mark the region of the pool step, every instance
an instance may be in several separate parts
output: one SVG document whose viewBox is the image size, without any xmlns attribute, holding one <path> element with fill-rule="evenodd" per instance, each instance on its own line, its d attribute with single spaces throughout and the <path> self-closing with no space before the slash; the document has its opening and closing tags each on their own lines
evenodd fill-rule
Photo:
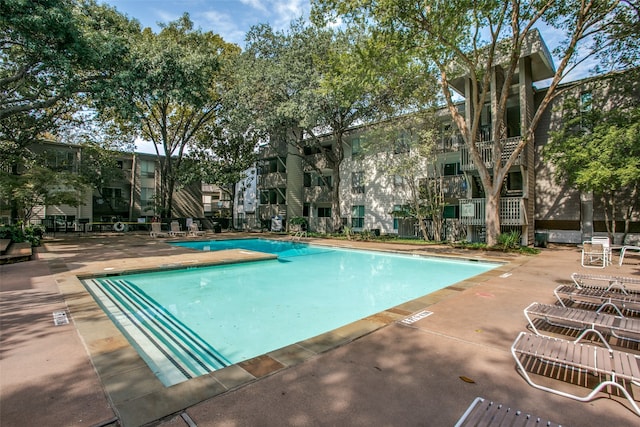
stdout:
<svg viewBox="0 0 640 427">
<path fill-rule="evenodd" d="M 85 284 L 109 316 L 137 350 L 164 385 L 169 386 L 216 370 L 232 364 L 227 359 L 189 328 L 135 285 L 125 280 L 111 279 L 90 279 L 84 281 Z"/>
</svg>

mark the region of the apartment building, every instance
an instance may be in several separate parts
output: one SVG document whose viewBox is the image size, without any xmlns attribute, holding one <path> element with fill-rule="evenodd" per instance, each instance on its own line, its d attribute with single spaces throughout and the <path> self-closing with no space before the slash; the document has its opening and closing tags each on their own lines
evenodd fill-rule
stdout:
<svg viewBox="0 0 640 427">
<path fill-rule="evenodd" d="M 61 205 L 35 206 L 29 222 L 34 223 L 41 223 L 56 230 L 73 231 L 83 231 L 90 227 L 100 230 L 111 230 L 114 223 L 122 222 L 135 229 L 135 224 L 150 223 L 153 217 L 160 215 L 156 198 L 160 188 L 160 162 L 155 154 L 114 152 L 117 167 L 120 171 L 119 177 L 100 189 L 90 188 L 78 193 L 79 202 L 78 206 Z M 183 187 L 174 193 L 173 216 L 177 218 L 191 218 L 204 220 L 211 218 L 230 215 L 230 198 L 223 193 L 219 187 L 206 184 L 197 184 Z M 78 173 L 83 160 L 83 150 L 81 146 L 61 143 L 53 141 L 43 141 L 32 146 L 31 150 L 42 159 L 48 167 L 56 171 Z M 11 212 L 8 200 L 0 200 L 0 223 L 10 223 Z"/>
<path fill-rule="evenodd" d="M 354 230 L 403 236 L 419 236 L 419 228 L 414 219 L 404 219 L 393 213 L 400 212 L 412 196 L 407 179 L 416 179 L 424 186 L 436 178 L 444 197 L 442 238 L 454 240 L 483 241 L 485 237 L 485 196 L 476 165 L 451 120 L 448 111 L 443 109 L 437 113 L 437 155 L 434 161 L 412 164 L 410 173 L 393 173 L 388 166 L 405 153 L 407 134 L 398 126 L 395 141 L 392 145 L 371 141 L 380 137 L 379 124 L 352 128 L 346 135 L 344 147 L 345 158 L 340 165 L 339 195 L 342 224 Z M 534 144 L 528 144 L 509 171 L 502 188 L 500 218 L 503 231 L 517 230 L 521 235 L 521 244 L 532 245 L 541 235 L 546 242 L 578 243 L 596 233 L 606 233 L 602 208 L 592 194 L 584 194 L 555 180 L 552 166 L 541 157 L 542 147 L 549 142 L 549 133 L 562 125 L 562 114 L 559 108 L 567 97 L 577 97 L 595 108 L 616 108 L 616 97 L 640 97 L 637 88 L 631 92 L 619 82 L 625 80 L 622 75 L 591 78 L 566 84 L 567 91 L 553 101 L 537 129 Z M 285 221 L 294 217 L 305 217 L 312 232 L 335 232 L 332 222 L 332 169 L 316 143 L 310 146 L 303 157 L 283 141 L 276 141 L 262 149 L 257 167 L 259 203 L 257 213 L 262 223 L 268 225 L 270 218 L 279 217 Z M 552 58 L 540 35 L 535 31 L 524 48 L 512 86 L 509 90 L 506 117 L 506 137 L 502 159 L 493 159 L 492 128 L 497 125 L 493 107 L 501 95 L 502 71 L 498 65 L 491 77 L 490 95 L 481 112 L 481 126 L 478 145 L 482 160 L 489 168 L 511 155 L 529 125 L 534 109 L 544 96 L 545 88 L 537 89 L 536 83 L 552 77 L 555 71 Z M 470 123 L 472 87 L 469 75 L 453 80 L 452 84 L 463 100 L 458 107 Z M 636 213 L 628 240 L 637 240 L 640 224 Z M 373 146 L 388 147 L 386 152 L 362 151 L 365 140 Z M 335 143 L 328 134 L 323 140 L 328 149 Z M 434 225 L 427 221 L 427 229 Z"/>
</svg>

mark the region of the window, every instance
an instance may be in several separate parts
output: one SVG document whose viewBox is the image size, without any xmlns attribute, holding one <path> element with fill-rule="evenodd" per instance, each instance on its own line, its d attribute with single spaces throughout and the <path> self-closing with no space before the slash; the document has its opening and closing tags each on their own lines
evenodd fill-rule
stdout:
<svg viewBox="0 0 640 427">
<path fill-rule="evenodd" d="M 443 207 L 443 218 L 447 219 L 450 218 L 459 218 L 459 206 L 457 205 L 448 205 Z"/>
<path fill-rule="evenodd" d="M 146 160 L 142 160 L 140 161 L 140 165 L 141 175 L 143 176 L 150 177 L 154 177 L 155 173 L 155 162 L 153 161 Z"/>
<path fill-rule="evenodd" d="M 318 217 L 323 218 L 330 218 L 331 216 L 331 208 L 329 207 L 318 207 L 317 209 L 317 213 Z"/>
<path fill-rule="evenodd" d="M 309 203 L 304 203 L 303 206 L 303 217 L 309 217 L 310 205 Z"/>
<path fill-rule="evenodd" d="M 443 175 L 446 176 L 452 176 L 457 175 L 461 173 L 460 168 L 460 163 L 448 163 L 443 165 Z"/>
<path fill-rule="evenodd" d="M 67 151 L 54 151 L 45 153 L 46 159 L 46 163 L 49 168 L 55 171 L 64 171 L 71 172 L 73 171 L 74 159 L 75 156 L 73 152 Z"/>
<path fill-rule="evenodd" d="M 592 107 L 592 93 L 590 92 L 582 92 L 580 96 L 580 111 L 583 112 L 587 112 L 591 111 Z"/>
<path fill-rule="evenodd" d="M 352 193 L 355 194 L 364 194 L 365 192 L 364 177 L 364 172 L 360 171 L 361 172 L 352 172 Z"/>
<path fill-rule="evenodd" d="M 106 199 L 121 198 L 122 196 L 122 189 L 120 188 L 103 188 L 102 191 L 104 198 Z"/>
<path fill-rule="evenodd" d="M 303 177 L 304 187 L 307 188 L 311 187 L 311 183 L 312 179 L 311 173 L 305 172 Z"/>
<path fill-rule="evenodd" d="M 398 137 L 395 142 L 394 149 L 394 154 L 409 153 L 410 149 L 410 142 L 409 133 L 406 131 L 401 131 Z"/>
<path fill-rule="evenodd" d="M 358 138 L 354 138 L 351 142 L 351 151 L 352 157 L 356 156 L 362 152 L 361 141 L 360 137 L 356 137 Z"/>
<path fill-rule="evenodd" d="M 205 212 L 211 212 L 212 210 L 212 203 L 211 196 L 209 195 L 204 195 L 202 196 L 203 202 L 203 208 Z"/>
<path fill-rule="evenodd" d="M 260 204 L 269 204 L 269 190 L 263 190 L 261 191 L 260 192 Z"/>
<path fill-rule="evenodd" d="M 393 228 L 394 230 L 398 230 L 399 226 L 399 218 L 394 214 L 393 221 Z M 402 211 L 402 205 L 394 205 L 393 210 L 394 213 L 399 212 Z"/>
<path fill-rule="evenodd" d="M 332 185 L 332 176 L 328 175 L 326 176 L 318 176 L 317 179 L 317 186 L 326 186 L 331 187 Z"/>
<path fill-rule="evenodd" d="M 410 206 L 405 204 L 406 205 L 394 205 L 391 215 L 393 216 L 393 229 L 398 231 L 400 219 L 405 218 L 409 216 Z"/>
<path fill-rule="evenodd" d="M 155 193 L 155 189 L 151 187 L 142 187 L 140 191 L 140 203 L 142 208 L 153 207 L 154 205 Z"/>
<path fill-rule="evenodd" d="M 405 179 L 403 176 L 399 175 L 394 175 L 393 178 L 393 182 L 394 186 L 399 187 L 403 186 L 405 183 Z"/>
<path fill-rule="evenodd" d="M 510 172 L 507 176 L 503 189 L 504 191 L 504 195 L 511 196 L 522 196 L 523 190 L 523 181 L 521 172 Z"/>
<path fill-rule="evenodd" d="M 283 188 L 277 188 L 279 189 L 271 188 L 273 189 L 263 190 L 260 193 L 260 204 L 286 204 L 286 200 L 284 195 L 287 189 Z"/>
<path fill-rule="evenodd" d="M 363 228 L 364 226 L 364 215 L 365 209 L 363 205 L 356 205 L 352 206 L 352 228 Z"/>
</svg>

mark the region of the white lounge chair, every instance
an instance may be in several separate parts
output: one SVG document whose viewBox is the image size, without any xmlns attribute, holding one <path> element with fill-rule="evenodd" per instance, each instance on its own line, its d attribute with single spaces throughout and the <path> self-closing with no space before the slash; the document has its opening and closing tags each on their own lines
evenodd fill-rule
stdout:
<svg viewBox="0 0 640 427">
<path fill-rule="evenodd" d="M 606 290 L 617 289 L 623 292 L 629 292 L 640 291 L 640 278 L 620 276 L 586 274 L 574 272 L 571 276 L 574 283 L 577 288 L 588 287 L 605 287 Z"/>
<path fill-rule="evenodd" d="M 603 334 L 609 334 L 619 339 L 640 342 L 640 318 L 623 317 L 605 313 L 600 313 L 593 311 L 538 303 L 534 302 L 524 309 L 524 314 L 532 330 L 538 335 L 544 335 L 535 327 L 534 319 L 540 318 L 550 325 L 562 328 L 567 328 L 581 331 L 579 335 L 573 342 L 579 342 L 586 336 L 592 334 L 597 336 L 609 350 L 611 347 Z"/>
<path fill-rule="evenodd" d="M 154 238 L 157 237 L 166 237 L 167 233 L 161 231 L 161 223 L 157 222 L 153 222 L 152 221 L 151 226 L 150 236 Z"/>
<path fill-rule="evenodd" d="M 198 224 L 194 222 L 194 223 L 191 224 L 189 228 L 189 236 L 194 237 L 198 237 L 203 236 L 207 233 L 204 231 L 199 230 L 199 228 Z"/>
<path fill-rule="evenodd" d="M 517 368 L 526 381 L 535 388 L 584 402 L 594 399 L 601 390 L 608 386 L 615 387 L 627 398 L 635 412 L 640 416 L 640 409 L 626 388 L 632 385 L 640 386 L 640 355 L 579 343 L 572 342 L 556 338 L 521 332 L 512 345 L 511 352 L 517 364 Z M 554 375 L 557 380 L 567 380 L 587 386 L 593 381 L 601 379 L 586 396 L 580 396 L 548 386 L 537 384 L 530 376 L 525 366 L 532 372 L 539 374 Z M 571 374 L 562 375 L 565 371 Z"/>
<path fill-rule="evenodd" d="M 597 244 L 590 241 L 586 241 L 582 243 L 581 262 L 581 266 L 588 268 L 605 268 L 608 264 L 607 260 L 608 256 L 604 246 L 598 242 Z"/>
<path fill-rule="evenodd" d="M 624 277 L 606 276 L 598 276 L 584 275 L 575 273 L 571 275 L 574 282 L 574 285 L 560 285 L 554 290 L 554 294 L 561 305 L 565 307 L 569 304 L 575 304 L 593 309 L 600 312 L 607 308 L 611 308 L 620 316 L 624 316 L 625 310 L 634 315 L 640 314 L 640 291 L 635 290 L 630 288 L 629 285 L 640 284 L 640 279 Z M 590 283 L 600 283 L 607 286 L 595 286 Z"/>
<path fill-rule="evenodd" d="M 175 237 L 186 236 L 186 231 L 181 231 L 179 223 L 176 221 L 172 221 L 170 224 L 170 230 L 169 234 L 171 237 Z"/>
<path fill-rule="evenodd" d="M 486 400 L 481 397 L 477 397 L 467 409 L 463 415 L 454 426 L 457 427 L 502 426 L 542 427 L 540 426 L 553 427 L 562 427 L 559 424 L 548 421 L 544 421 L 539 418 L 501 404 Z"/>
</svg>

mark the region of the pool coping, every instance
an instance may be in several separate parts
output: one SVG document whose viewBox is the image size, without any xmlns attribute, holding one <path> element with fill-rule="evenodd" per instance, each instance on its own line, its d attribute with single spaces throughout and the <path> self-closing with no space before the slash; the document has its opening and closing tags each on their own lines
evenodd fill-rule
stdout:
<svg viewBox="0 0 640 427">
<path fill-rule="evenodd" d="M 519 264 L 518 259 L 505 259 L 498 256 L 466 256 L 437 254 L 397 249 L 367 247 L 362 244 L 308 241 L 310 243 L 339 248 L 358 249 L 472 261 L 482 261 L 502 264 L 491 270 L 317 336 L 169 387 L 164 386 L 82 284 L 80 279 L 153 270 L 162 270 L 275 259 L 275 255 L 239 250 L 182 254 L 159 257 L 145 257 L 142 263 L 140 259 L 121 261 L 119 266 L 114 266 L 114 260 L 93 262 L 76 271 L 56 274 L 55 279 L 64 297 L 70 314 L 111 404 L 123 425 L 143 425 L 172 415 L 205 400 L 244 386 L 346 344 L 386 326 L 412 316 L 449 297 L 509 271 Z"/>
</svg>

